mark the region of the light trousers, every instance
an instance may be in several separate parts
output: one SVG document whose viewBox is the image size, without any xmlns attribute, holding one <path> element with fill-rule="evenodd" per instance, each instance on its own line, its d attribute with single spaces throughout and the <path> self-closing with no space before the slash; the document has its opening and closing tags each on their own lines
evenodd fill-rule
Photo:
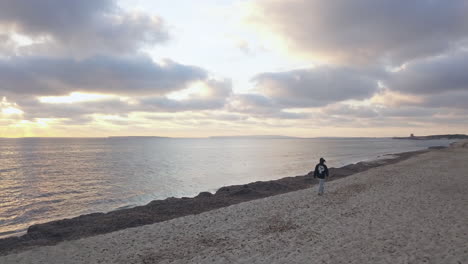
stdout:
<svg viewBox="0 0 468 264">
<path fill-rule="evenodd" d="M 319 188 L 318 192 L 321 194 L 325 193 L 324 192 L 325 179 L 319 179 Z"/>
</svg>

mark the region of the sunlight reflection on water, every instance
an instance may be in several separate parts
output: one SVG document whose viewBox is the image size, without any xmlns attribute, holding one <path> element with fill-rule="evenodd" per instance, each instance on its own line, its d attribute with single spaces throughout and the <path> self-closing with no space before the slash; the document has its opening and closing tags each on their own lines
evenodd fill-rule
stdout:
<svg viewBox="0 0 468 264">
<path fill-rule="evenodd" d="M 175 196 L 193 196 L 202 191 L 214 191 L 221 186 L 246 183 L 254 181 L 276 179 L 287 176 L 303 175 L 312 169 L 319 157 L 324 156 L 330 167 L 337 167 L 363 160 L 373 159 L 386 154 L 421 149 L 431 146 L 448 145 L 448 140 L 415 141 L 384 139 L 169 139 L 147 138 L 112 138 L 68 139 L 25 138 L 21 139 L 0 139 L 0 237 L 24 232 L 29 225 L 96 212 L 103 212 L 119 208 L 145 204 L 152 200 Z"/>
</svg>

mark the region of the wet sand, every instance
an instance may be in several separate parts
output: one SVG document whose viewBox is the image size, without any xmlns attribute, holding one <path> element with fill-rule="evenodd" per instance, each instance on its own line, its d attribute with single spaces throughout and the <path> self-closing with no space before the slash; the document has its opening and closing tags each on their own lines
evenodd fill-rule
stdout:
<svg viewBox="0 0 468 264">
<path fill-rule="evenodd" d="M 325 196 L 317 196 L 315 188 L 309 188 L 233 205 L 199 214 L 176 218 L 171 220 L 77 240 L 63 242 L 53 246 L 38 247 L 19 253 L 0 257 L 0 263 L 425 263 L 466 263 L 468 259 L 467 213 L 468 195 L 468 143 L 464 141 L 446 149 L 429 151 L 392 164 L 372 168 L 327 183 Z"/>
</svg>

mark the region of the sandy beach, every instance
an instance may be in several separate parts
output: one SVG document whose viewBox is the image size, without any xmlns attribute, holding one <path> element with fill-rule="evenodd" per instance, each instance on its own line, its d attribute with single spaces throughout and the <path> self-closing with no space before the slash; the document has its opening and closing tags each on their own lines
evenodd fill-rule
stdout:
<svg viewBox="0 0 468 264">
<path fill-rule="evenodd" d="M 172 220 L 77 240 L 63 242 L 53 246 L 43 246 L 19 253 L 0 257 L 0 263 L 458 263 L 468 263 L 468 191 L 468 142 L 464 141 L 446 149 L 433 150 L 394 164 L 378 167 L 327 183 L 325 196 L 317 196 L 315 187 L 233 205 L 200 214 L 177 218 Z"/>
</svg>

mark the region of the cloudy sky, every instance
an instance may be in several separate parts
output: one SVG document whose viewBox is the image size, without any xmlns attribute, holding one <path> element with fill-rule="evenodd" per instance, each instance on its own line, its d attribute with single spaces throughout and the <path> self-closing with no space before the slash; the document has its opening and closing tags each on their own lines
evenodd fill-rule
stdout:
<svg viewBox="0 0 468 264">
<path fill-rule="evenodd" d="M 411 134 L 468 133 L 468 0 L 226 0 L 95 0 L 91 1 L 71 0 L 0 0 L 0 137 L 51 136 L 95 137 L 136 135 L 147 136 L 200 137 L 218 135 L 276 134 L 305 137 L 334 136 L 398 136 Z"/>
</svg>

